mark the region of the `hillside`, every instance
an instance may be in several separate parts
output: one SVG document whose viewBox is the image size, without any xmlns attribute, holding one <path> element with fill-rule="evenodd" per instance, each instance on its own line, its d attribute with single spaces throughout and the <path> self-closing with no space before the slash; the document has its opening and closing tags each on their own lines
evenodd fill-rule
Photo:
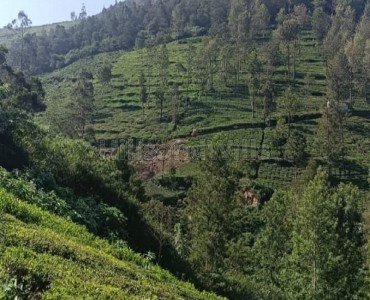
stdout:
<svg viewBox="0 0 370 300">
<path fill-rule="evenodd" d="M 175 1 L 131 0 L 118 2 L 97 16 L 89 17 L 68 28 L 58 26 L 41 36 L 26 36 L 7 49 L 0 47 L 0 235 L 0 297 L 42 299 L 67 298 L 130 299 L 210 299 L 219 296 L 235 300 L 306 299 L 369 299 L 370 175 L 370 2 L 363 0 L 340 1 L 284 0 L 181 0 Z M 20 22 L 27 24 L 27 16 L 20 14 Z"/>
<path fill-rule="evenodd" d="M 109 244 L 106 240 L 99 239 L 86 231 L 84 227 L 78 226 L 44 211 L 17 198 L 1 189 L 0 194 L 0 281 L 6 288 L 0 290 L 0 298 L 10 298 L 26 296 L 33 299 L 69 299 L 73 298 L 98 299 L 221 299 L 212 294 L 199 292 L 190 284 L 180 282 L 167 272 L 152 264 L 149 258 L 136 254 L 130 250 L 123 244 Z"/>
<path fill-rule="evenodd" d="M 241 73 L 241 81 L 237 88 L 231 85 L 225 88 L 221 74 L 216 74 L 214 90 L 203 95 L 198 94 L 198 80 L 195 73 L 191 74 L 190 85 L 187 85 L 188 76 L 186 71 L 179 71 L 179 65 L 185 69 L 191 67 L 187 61 L 190 46 L 200 51 L 202 47 L 202 38 L 196 38 L 168 44 L 169 58 L 169 82 L 179 84 L 180 99 L 190 98 L 190 104 L 181 103 L 179 110 L 179 125 L 174 129 L 171 121 L 159 122 L 160 108 L 155 94 L 159 85 L 159 71 L 151 60 L 149 50 L 139 50 L 123 53 L 119 52 L 98 55 L 92 58 L 79 61 L 65 68 L 42 77 L 43 84 L 45 88 L 48 108 L 42 117 L 39 117 L 40 123 L 49 124 L 48 120 L 56 119 L 62 124 L 71 94 L 73 84 L 81 70 L 91 71 L 94 76 L 96 114 L 93 121 L 93 127 L 97 143 L 106 142 L 107 148 L 113 142 L 122 139 L 133 138 L 148 143 L 166 143 L 166 141 L 181 139 L 181 144 L 190 151 L 195 148 L 202 149 L 217 134 L 222 132 L 234 147 L 241 148 L 246 158 L 259 158 L 261 162 L 258 172 L 258 177 L 262 183 L 272 188 L 284 187 L 298 174 L 295 167 L 282 161 L 277 150 L 273 145 L 275 126 L 266 127 L 263 118 L 263 103 L 261 98 L 257 99 L 255 117 L 251 112 L 251 100 L 246 83 L 247 73 Z M 301 40 L 300 54 L 296 64 L 296 74 L 297 80 L 294 90 L 300 99 L 300 105 L 294 116 L 293 127 L 306 137 L 308 151 L 314 156 L 314 138 L 318 122 L 325 109 L 327 101 L 325 90 L 326 86 L 325 65 L 316 47 L 312 32 L 306 31 Z M 346 145 L 351 149 L 348 158 L 361 166 L 365 165 L 368 157 L 365 149 L 369 148 L 370 142 L 366 133 L 370 130 L 369 116 L 370 112 L 370 105 L 361 99 L 356 99 L 349 119 L 350 125 L 346 134 Z M 284 111 L 276 104 L 288 82 L 285 75 L 285 66 L 280 66 L 275 72 L 273 77 L 275 89 L 275 108 L 271 116 L 273 125 L 284 116 Z M 143 117 L 142 104 L 140 100 L 139 72 L 146 74 L 148 97 Z M 360 167 L 359 171 L 342 175 L 341 180 L 356 181 L 363 186 L 367 186 L 365 170 Z M 106 84 L 98 80 L 99 69 L 105 64 L 112 64 L 112 80 Z M 171 120 L 172 108 L 171 95 L 164 104 L 164 119 Z M 191 166 L 182 166 L 178 171 L 180 176 L 195 174 Z M 312 79 L 307 96 L 305 79 L 308 74 Z M 268 40 L 260 39 L 258 47 L 262 52 Z M 197 132 L 197 137 L 190 137 L 194 128 Z"/>
</svg>

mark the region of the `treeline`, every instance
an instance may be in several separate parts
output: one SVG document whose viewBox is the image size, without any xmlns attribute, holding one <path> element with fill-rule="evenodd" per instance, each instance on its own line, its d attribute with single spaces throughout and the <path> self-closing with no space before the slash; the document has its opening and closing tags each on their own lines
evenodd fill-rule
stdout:
<svg viewBox="0 0 370 300">
<path fill-rule="evenodd" d="M 294 7 L 301 4 L 305 6 L 310 13 L 314 13 L 320 22 L 324 22 L 335 13 L 335 4 L 330 1 L 300 1 L 242 0 L 209 0 L 205 1 L 185 0 L 161 0 L 139 5 L 134 1 L 126 1 L 115 4 L 98 15 L 82 19 L 76 24 L 68 28 L 61 25 L 39 34 L 28 34 L 26 29 L 31 23 L 27 22 L 19 27 L 21 34 L 17 34 L 18 38 L 10 48 L 9 63 L 14 67 L 22 67 L 22 70 L 32 74 L 38 74 L 51 71 L 69 64 L 81 58 L 104 52 L 131 49 L 136 46 L 141 47 L 146 45 L 163 43 L 173 40 L 191 36 L 208 34 L 225 36 L 232 35 L 239 40 L 244 36 L 252 37 L 256 33 L 271 26 L 275 26 L 282 10 L 290 13 Z M 365 0 L 343 1 L 344 5 L 349 5 L 354 12 L 354 18 L 358 20 L 363 11 Z M 327 24 L 320 24 L 316 26 L 320 31 L 325 29 Z M 23 18 L 27 15 L 21 13 L 19 17 Z M 315 7 L 321 7 L 315 11 Z"/>
</svg>

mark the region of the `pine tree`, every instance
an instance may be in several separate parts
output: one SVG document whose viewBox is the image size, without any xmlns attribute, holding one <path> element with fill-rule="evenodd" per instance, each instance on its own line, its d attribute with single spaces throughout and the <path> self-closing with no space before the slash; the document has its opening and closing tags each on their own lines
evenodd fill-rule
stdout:
<svg viewBox="0 0 370 300">
<path fill-rule="evenodd" d="M 293 226 L 292 245 L 292 250 L 289 260 L 289 267 L 290 272 L 283 275 L 285 282 L 284 286 L 288 298 L 299 299 L 321 299 L 325 298 L 336 299 L 344 299 L 360 297 L 364 281 L 364 264 L 363 247 L 365 243 L 363 236 L 360 195 L 358 189 L 351 186 L 342 185 L 337 188 L 329 188 L 327 181 L 327 176 L 325 172 L 319 171 L 317 176 L 307 186 L 298 204 L 297 213 Z"/>
<path fill-rule="evenodd" d="M 217 272 L 223 265 L 228 241 L 231 237 L 229 235 L 233 228 L 231 216 L 235 206 L 235 193 L 236 183 L 232 175 L 233 173 L 231 168 L 228 164 L 228 153 L 226 144 L 222 137 L 215 137 L 207 151 L 206 159 L 203 164 L 202 171 L 188 194 L 186 207 L 183 212 L 188 221 L 188 225 L 190 237 L 190 250 L 189 259 L 196 269 L 200 277 L 206 282 L 208 286 L 212 286 L 212 279 L 208 274 Z"/>
</svg>

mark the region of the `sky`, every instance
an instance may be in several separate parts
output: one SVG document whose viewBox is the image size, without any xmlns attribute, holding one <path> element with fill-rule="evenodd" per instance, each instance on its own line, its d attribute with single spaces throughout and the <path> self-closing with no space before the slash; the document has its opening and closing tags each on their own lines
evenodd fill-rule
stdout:
<svg viewBox="0 0 370 300">
<path fill-rule="evenodd" d="M 8 24 L 15 18 L 20 10 L 24 10 L 32 21 L 34 26 L 70 20 L 70 14 L 73 10 L 78 15 L 81 10 L 82 3 L 85 3 L 88 15 L 93 15 L 102 11 L 103 7 L 109 7 L 110 5 L 115 3 L 115 0 L 0 0 L 0 27 L 6 26 Z"/>
</svg>

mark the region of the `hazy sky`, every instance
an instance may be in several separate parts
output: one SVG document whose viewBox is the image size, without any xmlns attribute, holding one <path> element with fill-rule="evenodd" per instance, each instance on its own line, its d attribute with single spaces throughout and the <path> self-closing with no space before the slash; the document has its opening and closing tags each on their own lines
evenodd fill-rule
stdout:
<svg viewBox="0 0 370 300">
<path fill-rule="evenodd" d="M 77 15 L 78 15 L 84 2 L 86 6 L 88 15 L 100 13 L 104 6 L 107 7 L 115 3 L 115 0 L 0 0 L 0 27 L 7 25 L 11 20 L 15 18 L 20 10 L 24 10 L 33 22 L 33 25 L 40 25 L 62 21 L 70 20 L 70 12 L 75 11 Z"/>
</svg>

